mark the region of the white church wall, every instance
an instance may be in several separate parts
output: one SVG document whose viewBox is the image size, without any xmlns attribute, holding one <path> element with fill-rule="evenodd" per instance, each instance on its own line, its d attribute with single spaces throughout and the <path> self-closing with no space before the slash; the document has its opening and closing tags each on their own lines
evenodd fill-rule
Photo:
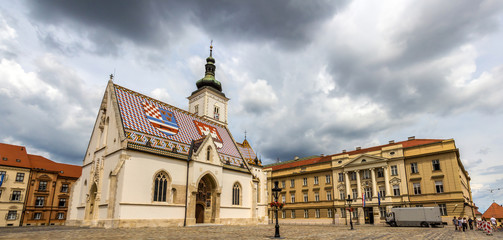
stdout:
<svg viewBox="0 0 503 240">
<path fill-rule="evenodd" d="M 250 218 L 251 216 L 250 212 L 252 196 L 252 187 L 251 183 L 252 179 L 249 173 L 246 173 L 223 169 L 223 178 L 226 180 L 222 182 L 221 205 L 221 218 Z M 241 186 L 241 204 L 238 206 L 232 204 L 232 196 L 233 186 L 237 181 Z"/>
<path fill-rule="evenodd" d="M 140 204 L 122 204 L 121 207 L 121 219 L 183 219 L 184 217 L 185 206 L 182 204 L 177 205 L 163 204 L 142 205 Z"/>
</svg>

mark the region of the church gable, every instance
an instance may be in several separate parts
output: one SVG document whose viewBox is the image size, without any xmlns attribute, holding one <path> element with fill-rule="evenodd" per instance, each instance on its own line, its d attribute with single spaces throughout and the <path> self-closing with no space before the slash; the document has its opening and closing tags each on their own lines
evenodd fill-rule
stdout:
<svg viewBox="0 0 503 240">
<path fill-rule="evenodd" d="M 122 87 L 118 85 L 114 85 L 114 87 L 127 141 L 134 144 L 149 148 L 153 150 L 160 150 L 187 155 L 189 152 L 190 144 L 193 139 L 200 139 L 206 136 L 211 136 L 220 159 L 223 163 L 239 167 L 243 167 L 243 160 L 235 144 L 226 127 L 209 121 L 183 110 L 141 94 Z"/>
<path fill-rule="evenodd" d="M 387 160 L 384 158 L 378 157 L 370 155 L 363 154 L 359 156 L 348 162 L 344 165 L 344 167 L 359 166 L 357 165 L 376 163 Z"/>
<path fill-rule="evenodd" d="M 198 140 L 195 141 L 194 148 L 194 154 L 192 158 L 197 161 L 202 162 L 210 163 L 216 165 L 222 166 L 222 161 L 220 160 L 218 152 L 216 150 L 218 149 L 211 136 L 206 136 L 205 138 Z"/>
</svg>

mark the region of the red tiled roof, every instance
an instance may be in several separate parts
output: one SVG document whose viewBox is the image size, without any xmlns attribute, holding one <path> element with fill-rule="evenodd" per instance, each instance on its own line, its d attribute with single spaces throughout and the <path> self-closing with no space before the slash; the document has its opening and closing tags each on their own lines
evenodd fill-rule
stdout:
<svg viewBox="0 0 503 240">
<path fill-rule="evenodd" d="M 20 146 L 1 143 L 0 144 L 0 165 L 25 168 L 31 168 L 31 164 L 27 154 L 26 149 L 24 146 Z"/>
<path fill-rule="evenodd" d="M 482 213 L 480 211 L 476 210 L 475 211 L 475 215 L 482 215 Z"/>
<path fill-rule="evenodd" d="M 402 144 L 403 148 L 411 147 L 444 141 L 441 139 L 414 139 L 410 140 L 372 147 L 351 151 L 339 153 L 323 157 L 317 157 L 305 160 L 296 161 L 272 166 L 271 167 L 273 171 L 276 170 L 291 168 L 306 165 L 330 161 L 332 156 L 335 156 L 347 154 L 351 155 L 360 154 L 380 150 L 385 147 L 391 146 L 393 145 Z"/>
<path fill-rule="evenodd" d="M 256 165 L 255 162 L 255 160 L 257 157 L 254 151 L 247 140 L 245 139 L 243 142 L 243 143 L 236 142 L 237 145 L 239 149 L 242 154 L 243 158 L 250 164 Z M 259 160 L 258 164 L 259 166 L 261 165 L 260 160 Z"/>
<path fill-rule="evenodd" d="M 286 163 L 284 164 L 271 166 L 271 168 L 273 171 L 278 170 L 296 167 L 301 166 L 308 165 L 325 162 L 330 161 L 331 161 L 331 156 L 326 156 L 324 157 L 317 157 L 309 159 L 292 162 Z"/>
<path fill-rule="evenodd" d="M 28 154 L 29 159 L 31 160 L 32 168 L 35 169 L 42 169 L 44 170 L 58 172 L 58 174 L 62 176 L 69 177 L 79 178 L 81 175 L 82 168 L 83 167 L 74 165 L 59 163 L 57 163 L 53 161 L 41 156 Z"/>
<path fill-rule="evenodd" d="M 493 202 L 490 206 L 484 213 L 482 216 L 483 217 L 487 219 L 488 219 L 494 216 L 495 218 L 499 219 L 503 218 L 503 207 Z"/>
</svg>

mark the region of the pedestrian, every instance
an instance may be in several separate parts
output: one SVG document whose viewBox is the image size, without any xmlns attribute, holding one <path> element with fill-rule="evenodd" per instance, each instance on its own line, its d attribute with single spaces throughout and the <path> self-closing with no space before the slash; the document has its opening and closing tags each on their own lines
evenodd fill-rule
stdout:
<svg viewBox="0 0 503 240">
<path fill-rule="evenodd" d="M 467 228 L 467 221 L 465 216 L 462 220 L 462 227 L 464 233 Z"/>
<path fill-rule="evenodd" d="M 458 230 L 461 231 L 462 231 L 462 225 L 463 221 L 462 217 L 458 217 Z"/>
<path fill-rule="evenodd" d="M 496 228 L 496 220 L 494 216 L 492 216 L 490 220 L 493 227 L 494 228 Z"/>
<path fill-rule="evenodd" d="M 472 217 L 469 217 L 468 222 L 470 229 L 471 230 L 473 230 L 473 219 L 470 218 Z"/>
<path fill-rule="evenodd" d="M 459 230 L 458 229 L 457 227 L 458 225 L 458 221 L 456 217 L 454 216 L 452 221 L 454 226 L 455 226 L 455 231 Z"/>
</svg>

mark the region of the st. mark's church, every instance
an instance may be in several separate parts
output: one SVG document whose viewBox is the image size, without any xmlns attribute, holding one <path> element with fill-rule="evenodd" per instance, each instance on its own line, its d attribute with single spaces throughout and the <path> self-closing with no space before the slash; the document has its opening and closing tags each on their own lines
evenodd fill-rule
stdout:
<svg viewBox="0 0 503 240">
<path fill-rule="evenodd" d="M 188 97 L 189 103 L 188 111 L 176 107 L 113 83 L 111 78 L 108 83 L 88 146 L 83 163 L 82 175 L 74 186 L 66 225 L 114 227 L 174 226 L 192 225 L 200 223 L 231 224 L 254 224 L 267 222 L 266 178 L 260 161 L 246 139 L 242 143 L 236 142 L 228 128 L 228 99 L 222 91 L 221 83 L 215 79 L 215 60 L 212 56 L 210 47 L 210 55 L 207 59 L 205 77 L 196 82 L 197 89 Z"/>
</svg>

